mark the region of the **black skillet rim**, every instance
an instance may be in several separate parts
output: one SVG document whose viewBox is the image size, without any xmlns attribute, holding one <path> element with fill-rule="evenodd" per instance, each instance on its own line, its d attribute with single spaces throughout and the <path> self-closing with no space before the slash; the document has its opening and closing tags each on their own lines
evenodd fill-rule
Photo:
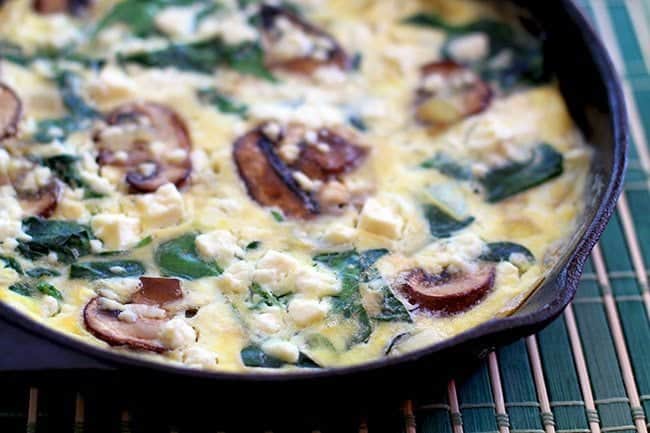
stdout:
<svg viewBox="0 0 650 433">
<path fill-rule="evenodd" d="M 403 355 L 375 360 L 353 366 L 315 370 L 263 373 L 236 373 L 205 371 L 170 365 L 117 353 L 76 339 L 39 323 L 5 303 L 0 302 L 0 317 L 25 330 L 100 362 L 107 362 L 107 367 L 132 368 L 181 377 L 226 382 L 292 382 L 349 376 L 412 363 L 473 342 L 492 341 L 509 334 L 523 334 L 534 328 L 542 326 L 559 315 L 572 299 L 575 294 L 585 261 L 605 228 L 623 188 L 628 140 L 628 129 L 624 98 L 619 78 L 604 45 L 578 7 L 570 0 L 560 0 L 560 6 L 564 7 L 575 27 L 581 31 L 587 43 L 599 74 L 605 82 L 608 100 L 611 110 L 611 121 L 614 141 L 613 146 L 612 173 L 603 197 L 583 235 L 564 264 L 558 263 L 544 284 L 554 284 L 558 290 L 554 301 L 527 315 L 505 317 L 489 321 L 447 340 Z"/>
</svg>

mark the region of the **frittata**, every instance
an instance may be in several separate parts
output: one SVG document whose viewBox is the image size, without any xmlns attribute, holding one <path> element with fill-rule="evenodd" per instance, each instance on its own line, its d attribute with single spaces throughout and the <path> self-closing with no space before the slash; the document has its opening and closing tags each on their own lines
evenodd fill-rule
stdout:
<svg viewBox="0 0 650 433">
<path fill-rule="evenodd" d="M 0 299 L 54 329 L 108 350 L 191 368 L 228 371 L 277 371 L 339 367 L 397 355 L 439 342 L 516 309 L 543 280 L 580 226 L 592 154 L 569 114 L 544 55 L 544 34 L 530 17 L 503 3 L 463 0 L 3 0 L 0 9 Z"/>
</svg>

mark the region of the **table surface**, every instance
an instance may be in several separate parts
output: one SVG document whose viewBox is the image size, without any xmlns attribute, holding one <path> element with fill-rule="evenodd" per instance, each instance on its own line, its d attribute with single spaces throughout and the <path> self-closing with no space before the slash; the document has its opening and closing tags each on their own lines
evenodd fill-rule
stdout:
<svg viewBox="0 0 650 433">
<path fill-rule="evenodd" d="M 650 263 L 650 102 L 650 0 L 577 0 L 601 35 L 623 80 L 630 118 L 631 134 L 630 162 L 624 192 L 613 218 L 586 267 L 576 298 L 561 317 L 542 332 L 496 351 L 472 374 L 461 381 L 451 380 L 445 389 L 431 389 L 431 399 L 404 402 L 403 406 L 394 408 L 393 423 L 374 423 L 372 413 L 350 431 L 365 432 L 384 431 L 411 433 L 580 433 L 647 432 L 650 409 L 650 297 L 648 278 Z M 12 385 L 0 392 L 0 432 L 29 431 L 92 431 L 97 424 L 92 398 L 74 393 Z M 140 426 L 129 413 L 116 406 L 112 416 L 116 431 L 153 431 Z M 177 427 L 160 427 L 155 430 L 178 432 Z"/>
</svg>

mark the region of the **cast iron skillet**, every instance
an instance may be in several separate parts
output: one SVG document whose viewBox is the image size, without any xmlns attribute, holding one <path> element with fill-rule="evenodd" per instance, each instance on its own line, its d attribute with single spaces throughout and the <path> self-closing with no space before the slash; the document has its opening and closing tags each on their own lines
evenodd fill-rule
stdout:
<svg viewBox="0 0 650 433">
<path fill-rule="evenodd" d="M 609 219 L 622 188 L 626 161 L 627 132 L 624 102 L 618 78 L 604 47 L 577 8 L 570 0 L 548 0 L 543 2 L 520 0 L 512 0 L 532 14 L 547 34 L 545 54 L 560 83 L 561 89 L 569 105 L 572 116 L 595 151 L 592 173 L 595 185 L 583 224 L 569 251 L 549 277 L 513 315 L 490 321 L 446 341 L 411 353 L 344 368 L 273 374 L 250 373 L 238 374 L 189 370 L 128 357 L 77 341 L 34 322 L 12 308 L 0 303 L 0 314 L 4 323 L 0 328 L 0 370 L 29 372 L 30 378 L 44 372 L 49 379 L 68 372 L 70 377 L 121 378 L 120 386 L 137 383 L 130 392 L 137 393 L 143 389 L 181 389 L 194 391 L 182 395 L 183 401 L 196 393 L 198 389 L 218 389 L 212 400 L 225 395 L 231 402 L 265 397 L 265 405 L 286 404 L 302 399 L 308 391 L 309 400 L 335 394 L 337 401 L 353 398 L 359 405 L 359 395 L 353 390 L 364 389 L 362 400 L 371 399 L 373 395 L 384 395 L 387 388 L 397 393 L 401 390 L 415 391 L 423 382 L 430 388 L 431 382 L 457 370 L 458 366 L 485 356 L 492 348 L 538 331 L 560 314 L 573 297 L 586 259 Z M 277 395 L 279 388 L 284 396 L 279 403 L 267 396 Z M 171 393 L 165 392 L 165 400 L 169 401 Z"/>
</svg>

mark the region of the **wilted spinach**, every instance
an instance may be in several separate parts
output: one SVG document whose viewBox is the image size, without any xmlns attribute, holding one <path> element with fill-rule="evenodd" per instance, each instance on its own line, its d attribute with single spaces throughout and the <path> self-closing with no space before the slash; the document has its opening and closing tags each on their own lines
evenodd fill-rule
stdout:
<svg viewBox="0 0 650 433">
<path fill-rule="evenodd" d="M 3 255 L 0 255 L 0 262 L 2 262 L 4 266 L 4 267 L 13 269 L 15 271 L 19 274 L 23 275 L 23 270 L 21 265 L 20 264 L 15 258 Z"/>
<path fill-rule="evenodd" d="M 341 281 L 342 289 L 338 295 L 332 299 L 333 311 L 342 314 L 344 318 L 353 319 L 357 324 L 357 330 L 348 342 L 349 346 L 367 342 L 372 332 L 372 326 L 369 316 L 362 303 L 359 285 L 361 281 L 367 279 L 367 273 L 376 261 L 389 252 L 383 248 L 360 253 L 354 250 L 344 252 L 328 253 L 315 256 L 314 261 L 324 264 L 335 271 Z"/>
<path fill-rule="evenodd" d="M 60 272 L 54 269 L 45 268 L 41 267 L 37 267 L 28 270 L 24 273 L 29 276 L 29 277 L 36 278 L 36 279 L 48 276 L 60 276 L 61 274 Z"/>
<path fill-rule="evenodd" d="M 174 67 L 180 70 L 185 70 L 211 74 L 215 68 L 222 66 L 227 67 L 243 74 L 253 75 L 273 82 L 274 78 L 264 64 L 264 54 L 260 45 L 255 42 L 245 42 L 234 45 L 228 45 L 219 37 L 209 39 L 195 42 L 183 43 L 173 43 L 162 49 L 119 55 L 118 60 L 122 63 L 135 63 L 142 66 L 163 68 L 168 67 Z"/>
<path fill-rule="evenodd" d="M 28 217 L 22 221 L 22 230 L 32 238 L 28 240 L 20 240 L 17 248 L 21 255 L 29 259 L 34 260 L 47 256 L 51 252 L 56 254 L 59 262 L 67 264 L 75 262 L 78 258 L 90 254 L 90 240 L 95 238 L 88 226 L 69 221 L 55 220 L 49 220 L 36 217 Z"/>
<path fill-rule="evenodd" d="M 76 47 L 72 45 L 67 46 L 60 49 L 51 47 L 40 48 L 31 53 L 27 53 L 19 46 L 10 42 L 0 40 L 0 58 L 21 66 L 28 66 L 37 61 L 45 61 L 55 63 L 59 61 L 69 63 L 77 63 L 89 68 L 94 69 L 100 68 L 105 62 L 104 59 L 88 57 L 75 51 Z"/>
<path fill-rule="evenodd" d="M 220 111 L 224 113 L 234 114 L 245 118 L 248 108 L 245 104 L 241 104 L 234 101 L 229 97 L 214 88 L 206 88 L 198 91 L 198 96 L 200 100 L 215 107 Z"/>
<path fill-rule="evenodd" d="M 38 122 L 36 131 L 34 134 L 33 139 L 38 142 L 45 143 L 58 139 L 63 140 L 71 133 L 88 128 L 94 119 L 100 117 L 100 113 L 85 102 L 81 96 L 80 89 L 80 79 L 76 74 L 70 71 L 63 71 L 56 76 L 55 80 L 59 88 L 63 104 L 67 109 L 69 114 L 62 118 L 42 120 Z"/>
<path fill-rule="evenodd" d="M 118 260 L 114 261 L 99 261 L 75 263 L 71 265 L 69 275 L 70 279 L 84 279 L 89 280 L 104 279 L 142 276 L 145 272 L 145 268 L 140 262 L 132 260 Z"/>
<path fill-rule="evenodd" d="M 428 204 L 424 206 L 424 211 L 425 217 L 429 224 L 430 231 L 433 236 L 440 238 L 445 238 L 450 236 L 455 232 L 465 228 L 471 224 L 476 218 L 469 216 L 464 219 L 460 220 L 457 219 L 444 210 L 433 204 Z"/>
<path fill-rule="evenodd" d="M 209 262 L 202 259 L 196 249 L 195 242 L 197 234 L 193 233 L 189 233 L 161 244 L 155 251 L 155 261 L 164 276 L 173 277 L 177 277 L 190 280 L 211 276 L 217 276 L 222 273 L 222 269 L 214 262 Z"/>
<path fill-rule="evenodd" d="M 10 290 L 21 295 L 30 297 L 35 295 L 36 293 L 40 293 L 44 295 L 51 296 L 58 300 L 63 300 L 63 296 L 59 290 L 56 287 L 49 283 L 44 281 L 38 281 L 36 282 L 27 280 L 15 283 L 8 287 Z"/>
<path fill-rule="evenodd" d="M 495 262 L 507 261 L 512 254 L 519 254 L 526 258 L 527 262 L 534 263 L 535 258 L 531 251 L 522 245 L 512 242 L 502 241 L 504 242 L 493 242 L 487 244 L 487 250 L 479 258 L 484 261 Z"/>
<path fill-rule="evenodd" d="M 249 288 L 249 298 L 248 302 L 251 309 L 257 309 L 263 306 L 275 306 L 285 308 L 286 296 L 279 297 L 274 294 L 273 293 L 256 282 L 253 282 Z"/>
<path fill-rule="evenodd" d="M 36 161 L 47 167 L 61 180 L 72 188 L 84 188 L 84 198 L 98 198 L 103 197 L 103 195 L 93 190 L 82 178 L 78 166 L 80 158 L 74 155 L 63 154 L 45 158 L 39 159 Z"/>
<path fill-rule="evenodd" d="M 531 156 L 527 161 L 519 162 L 512 162 L 507 165 L 490 170 L 480 181 L 485 190 L 487 201 L 491 203 L 498 202 L 519 193 L 539 185 L 562 174 L 563 170 L 563 155 L 546 143 L 541 143 L 534 148 Z"/>
<path fill-rule="evenodd" d="M 431 158 L 421 163 L 420 166 L 427 169 L 434 169 L 438 171 L 442 174 L 449 177 L 460 180 L 468 180 L 472 179 L 472 174 L 471 167 L 468 165 L 462 164 L 443 152 L 438 152 Z"/>
<path fill-rule="evenodd" d="M 381 275 L 375 267 L 371 267 L 366 273 L 366 280 L 370 288 L 381 293 L 382 299 L 381 311 L 376 315 L 371 318 L 380 321 L 395 321 L 412 322 L 412 318 L 403 303 L 399 300 L 390 287 L 388 283 Z"/>
<path fill-rule="evenodd" d="M 292 365 L 303 368 L 321 368 L 319 365 L 306 355 L 304 353 L 300 353 L 298 360 L 295 364 L 291 364 L 267 354 L 258 346 L 254 345 L 250 345 L 241 350 L 240 354 L 243 364 L 248 367 L 267 368 L 280 368 L 286 365 Z"/>
</svg>

